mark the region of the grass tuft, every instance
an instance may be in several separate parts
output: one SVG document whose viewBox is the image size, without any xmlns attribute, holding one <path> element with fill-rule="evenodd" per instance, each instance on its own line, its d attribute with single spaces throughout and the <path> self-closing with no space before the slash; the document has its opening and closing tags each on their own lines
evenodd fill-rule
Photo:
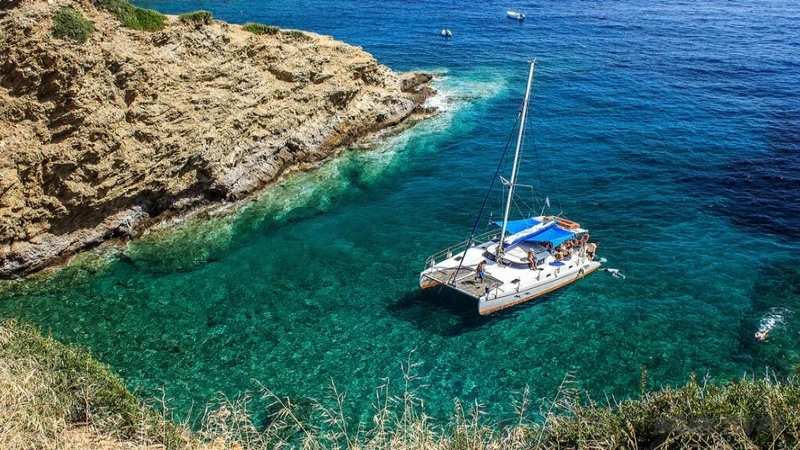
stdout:
<svg viewBox="0 0 800 450">
<path fill-rule="evenodd" d="M 93 23 L 87 19 L 78 11 L 70 7 L 61 7 L 54 13 L 53 20 L 52 35 L 55 37 L 74 41 L 81 44 L 85 43 L 91 34 L 95 29 Z"/>
<path fill-rule="evenodd" d="M 95 4 L 99 7 L 109 12 L 120 20 L 123 26 L 136 30 L 149 31 L 159 31 L 165 28 L 167 19 L 165 15 L 152 10 L 136 7 L 132 5 L 125 0 L 95 0 Z"/>
<path fill-rule="evenodd" d="M 213 19 L 212 13 L 208 11 L 199 11 L 190 13 L 182 14 L 178 16 L 179 20 L 184 23 L 190 23 L 208 25 L 212 23 Z"/>
<path fill-rule="evenodd" d="M 282 33 L 287 36 L 297 41 L 307 41 L 311 40 L 311 37 L 305 33 L 301 31 L 296 30 L 292 30 L 290 31 L 283 31 Z"/>
<path fill-rule="evenodd" d="M 277 34 L 280 30 L 279 28 L 274 26 L 270 26 L 258 23 L 247 23 L 241 27 L 245 31 L 247 31 L 256 35 L 261 35 L 265 34 L 269 35 L 273 35 Z"/>
</svg>

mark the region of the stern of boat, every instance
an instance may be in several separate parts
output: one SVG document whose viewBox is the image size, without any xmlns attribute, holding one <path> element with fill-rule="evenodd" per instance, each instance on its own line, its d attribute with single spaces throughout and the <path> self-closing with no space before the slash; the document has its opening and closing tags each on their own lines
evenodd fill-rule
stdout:
<svg viewBox="0 0 800 450">
<path fill-rule="evenodd" d="M 420 288 L 423 290 L 429 289 L 440 285 L 440 282 L 430 277 L 425 273 L 429 271 L 423 271 L 420 275 L 419 282 Z"/>
</svg>

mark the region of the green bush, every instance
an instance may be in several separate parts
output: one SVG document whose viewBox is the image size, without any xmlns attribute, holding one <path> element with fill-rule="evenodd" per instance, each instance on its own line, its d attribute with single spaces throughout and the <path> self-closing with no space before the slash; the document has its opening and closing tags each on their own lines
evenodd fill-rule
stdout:
<svg viewBox="0 0 800 450">
<path fill-rule="evenodd" d="M 83 16 L 79 11 L 69 7 L 62 7 L 53 15 L 53 21 L 52 36 L 59 38 L 72 40 L 81 44 L 86 42 L 91 34 L 94 30 L 94 24 Z"/>
<path fill-rule="evenodd" d="M 311 40 L 311 37 L 301 31 L 293 30 L 289 31 L 285 31 L 281 33 L 288 36 L 295 40 L 302 41 L 306 41 Z"/>
<path fill-rule="evenodd" d="M 208 25 L 212 23 L 213 17 L 210 11 L 198 11 L 179 15 L 178 17 L 181 22 L 188 23 L 203 24 Z"/>
<path fill-rule="evenodd" d="M 136 7 L 130 4 L 125 0 L 94 0 L 97 6 L 109 12 L 119 19 L 123 26 L 136 30 L 151 31 L 158 31 L 163 29 L 166 25 L 166 16 L 155 11 Z"/>
<path fill-rule="evenodd" d="M 243 24 L 242 29 L 257 35 L 261 35 L 265 34 L 274 35 L 280 31 L 278 27 L 265 25 L 258 23 L 248 23 L 244 25 Z"/>
</svg>

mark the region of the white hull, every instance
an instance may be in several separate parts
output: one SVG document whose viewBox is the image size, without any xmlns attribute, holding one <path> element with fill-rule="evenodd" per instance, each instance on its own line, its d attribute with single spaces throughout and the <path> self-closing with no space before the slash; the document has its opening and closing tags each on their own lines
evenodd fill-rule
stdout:
<svg viewBox="0 0 800 450">
<path fill-rule="evenodd" d="M 540 283 L 527 286 L 508 286 L 512 292 L 505 294 L 498 295 L 494 293 L 479 298 L 479 314 L 484 315 L 489 314 L 533 299 L 567 285 L 585 276 L 600 267 L 600 263 L 587 260 L 577 268 L 573 269 L 568 272 L 563 272 L 554 277 L 544 280 Z"/>
</svg>

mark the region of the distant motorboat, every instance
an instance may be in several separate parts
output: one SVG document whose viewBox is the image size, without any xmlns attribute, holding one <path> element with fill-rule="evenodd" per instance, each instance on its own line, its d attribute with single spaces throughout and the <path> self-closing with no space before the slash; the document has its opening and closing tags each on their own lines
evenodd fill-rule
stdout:
<svg viewBox="0 0 800 450">
<path fill-rule="evenodd" d="M 447 29 L 442 29 L 441 34 L 444 37 L 452 37 L 452 33 L 451 30 Z"/>
<path fill-rule="evenodd" d="M 514 11 L 507 11 L 507 16 L 514 19 L 519 20 L 524 20 L 525 16 L 523 13 Z"/>
</svg>

